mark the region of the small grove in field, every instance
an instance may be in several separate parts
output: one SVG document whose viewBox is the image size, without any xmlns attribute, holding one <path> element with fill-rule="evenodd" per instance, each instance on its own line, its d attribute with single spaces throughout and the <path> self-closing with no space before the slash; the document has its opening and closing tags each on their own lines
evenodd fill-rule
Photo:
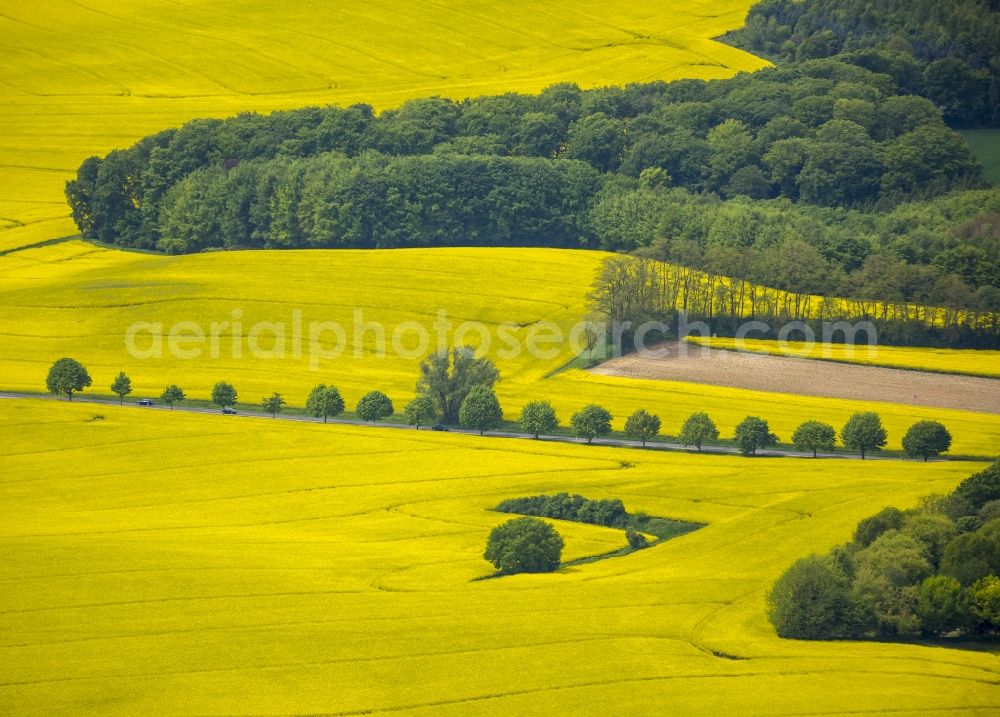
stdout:
<svg viewBox="0 0 1000 717">
<path fill-rule="evenodd" d="M 501 575 L 522 572 L 551 572 L 560 566 L 561 539 L 554 527 L 537 519 L 541 517 L 623 529 L 627 546 L 601 555 L 579 558 L 574 563 L 587 562 L 606 557 L 619 557 L 700 528 L 704 524 L 653 517 L 643 513 L 629 514 L 620 499 L 591 500 L 575 494 L 560 493 L 552 495 L 542 495 L 504 500 L 493 509 L 498 512 L 525 515 L 496 527 L 489 536 L 485 558 L 493 563 Z M 651 544 L 647 534 L 656 537 Z"/>
<path fill-rule="evenodd" d="M 622 529 L 629 533 L 641 533 L 653 535 L 659 542 L 700 528 L 704 524 L 650 516 L 644 513 L 629 513 L 620 499 L 588 499 L 580 495 L 563 493 L 507 499 L 498 504 L 493 510 L 500 512 L 572 521 Z"/>
<path fill-rule="evenodd" d="M 772 587 L 768 597 L 770 620 L 781 637 L 820 639 L 851 637 L 907 637 L 917 635 L 957 637 L 976 634 L 1000 632 L 1000 461 L 964 480 L 950 495 L 926 497 L 919 508 L 903 511 L 891 507 L 859 522 L 852 541 L 826 554 L 801 558 Z"/>
<path fill-rule="evenodd" d="M 416 396 L 403 410 L 408 424 L 417 427 L 439 418 L 445 423 L 479 431 L 480 435 L 501 428 L 504 412 L 492 387 L 501 379 L 498 369 L 487 356 L 477 356 L 471 346 L 433 353 L 421 363 Z M 861 458 L 886 446 L 888 434 L 876 412 L 858 412 L 851 416 L 839 434 L 845 448 L 860 452 Z M 922 420 L 912 425 L 901 442 L 907 455 L 927 460 L 950 450 L 952 438 L 947 429 L 938 421 Z M 771 432 L 766 420 L 750 415 L 737 424 L 732 442 L 743 456 L 755 456 L 758 450 L 777 446 L 780 438 Z M 86 368 L 73 358 L 61 358 L 52 365 L 45 383 L 50 393 L 71 396 L 91 384 Z M 612 433 L 612 413 L 597 404 L 590 404 L 573 414 L 570 423 L 575 435 L 589 442 Z M 834 451 L 836 436 L 831 425 L 809 419 L 794 431 L 791 441 L 798 451 L 817 453 Z M 555 410 L 548 401 L 532 401 L 523 407 L 517 425 L 536 440 L 543 434 L 553 434 L 560 425 Z M 311 390 L 304 410 L 310 415 L 327 421 L 340 415 L 346 406 L 337 387 L 320 384 Z M 678 437 L 684 446 L 694 446 L 700 451 L 705 443 L 717 441 L 719 432 L 709 415 L 699 411 L 686 418 Z M 624 435 L 644 446 L 661 433 L 661 418 L 639 408 L 625 420 Z M 373 424 L 396 413 L 392 400 L 383 391 L 371 390 L 362 397 L 355 408 L 355 416 Z M 235 386 L 225 381 L 218 381 L 211 391 L 211 401 L 226 413 L 233 412 L 239 396 Z M 288 404 L 282 393 L 275 392 L 261 400 L 261 410 L 275 417 Z M 131 379 L 122 370 L 111 385 L 122 400 L 131 390 Z M 169 385 L 160 398 L 171 406 L 187 397 L 177 385 Z"/>
</svg>

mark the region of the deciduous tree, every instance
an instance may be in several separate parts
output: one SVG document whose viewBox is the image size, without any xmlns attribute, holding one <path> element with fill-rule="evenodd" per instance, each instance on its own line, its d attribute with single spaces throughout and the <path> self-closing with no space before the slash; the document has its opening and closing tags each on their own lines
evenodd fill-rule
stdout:
<svg viewBox="0 0 1000 717">
<path fill-rule="evenodd" d="M 595 404 L 591 404 L 586 406 L 571 417 L 571 424 L 579 437 L 587 439 L 588 444 L 592 442 L 593 438 L 607 435 L 611 430 L 612 415 L 605 409 Z"/>
<path fill-rule="evenodd" d="M 359 400 L 355 411 L 358 417 L 365 421 L 369 421 L 374 424 L 377 421 L 392 415 L 394 412 L 394 407 L 392 401 L 381 391 L 376 390 L 368 393 Z"/>
<path fill-rule="evenodd" d="M 132 386 L 130 378 L 122 371 L 115 378 L 110 387 L 113 393 L 114 393 L 120 397 L 120 405 L 123 405 L 124 397 L 132 392 Z"/>
<path fill-rule="evenodd" d="M 502 573 L 508 574 L 526 572 L 551 572 L 559 567 L 564 541 L 551 524 L 533 517 L 523 517 L 510 520 L 491 530 L 484 556 L 489 561 Z"/>
<path fill-rule="evenodd" d="M 161 400 L 169 405 L 172 411 L 174 403 L 180 402 L 186 399 L 186 396 L 183 390 L 175 384 L 168 385 L 161 396 Z"/>
<path fill-rule="evenodd" d="M 73 358 L 62 358 L 54 362 L 47 375 L 46 384 L 49 391 L 54 394 L 65 394 L 71 402 L 74 391 L 78 392 L 91 385 L 92 380 L 84 366 Z"/>
<path fill-rule="evenodd" d="M 648 412 L 643 409 L 639 409 L 629 416 L 626 420 L 624 428 L 625 435 L 634 440 L 640 440 L 644 448 L 647 441 L 658 435 L 661 427 L 661 422 L 659 417 Z"/>
<path fill-rule="evenodd" d="M 867 452 L 879 450 L 887 444 L 887 432 L 883 426 L 877 413 L 871 412 L 857 412 L 850 417 L 848 421 L 841 430 L 841 440 L 848 449 L 860 451 L 863 460 Z"/>
<path fill-rule="evenodd" d="M 681 429 L 679 439 L 683 445 L 688 446 L 693 445 L 700 451 L 704 442 L 718 440 L 719 434 L 717 427 L 708 415 L 703 412 L 696 412 L 686 420 Z"/>
<path fill-rule="evenodd" d="M 315 417 L 322 417 L 326 424 L 329 417 L 336 417 L 344 411 L 345 403 L 338 389 L 334 386 L 328 386 L 324 384 L 320 384 L 312 389 L 307 400 L 306 407 L 309 414 Z"/>
<path fill-rule="evenodd" d="M 472 388 L 462 403 L 459 412 L 459 421 L 463 427 L 479 430 L 481 436 L 487 430 L 492 430 L 498 427 L 502 420 L 502 410 L 495 393 L 484 385 L 479 385 Z"/>
<path fill-rule="evenodd" d="M 522 408 L 519 420 L 520 427 L 524 432 L 529 433 L 537 440 L 542 433 L 551 433 L 558 427 L 558 421 L 554 407 L 548 401 L 535 401 L 527 404 Z"/>
</svg>

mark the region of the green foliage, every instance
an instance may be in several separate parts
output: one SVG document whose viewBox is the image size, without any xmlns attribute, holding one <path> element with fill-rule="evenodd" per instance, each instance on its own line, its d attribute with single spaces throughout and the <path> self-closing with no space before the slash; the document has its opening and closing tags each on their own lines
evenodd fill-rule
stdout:
<svg viewBox="0 0 1000 717">
<path fill-rule="evenodd" d="M 851 55 L 759 71 L 722 81 L 636 84 L 622 89 L 615 105 L 594 103 L 605 90 L 582 91 L 574 86 L 555 86 L 536 96 L 481 97 L 456 103 L 439 97 L 412 101 L 376 116 L 361 107 L 292 110 L 265 116 L 246 113 L 227 120 L 198 120 L 144 139 L 129 149 L 87 159 L 66 189 L 73 215 L 86 238 L 175 252 L 199 251 L 207 247 L 383 247 L 467 244 L 577 246 L 629 234 L 628 211 L 620 212 L 609 235 L 590 221 L 590 205 L 615 183 L 661 193 L 668 182 L 694 192 L 763 199 L 779 196 L 823 205 L 869 207 L 976 185 L 981 172 L 965 145 L 943 125 L 939 112 L 928 102 L 909 112 L 897 106 L 913 91 L 879 66 L 870 69 Z M 952 78 L 967 79 L 946 64 L 927 69 L 943 93 L 957 90 Z M 655 232 L 659 222 L 643 222 L 638 233 Z"/>
<path fill-rule="evenodd" d="M 112 392 L 120 396 L 120 405 L 123 404 L 124 397 L 132 392 L 132 386 L 130 378 L 122 371 L 115 378 L 110 387 Z"/>
<path fill-rule="evenodd" d="M 917 593 L 916 615 L 920 620 L 923 632 L 933 635 L 943 635 L 949 632 L 967 627 L 970 620 L 970 612 L 969 597 L 956 579 L 947 576 L 937 575 L 926 578 L 921 584 Z"/>
<path fill-rule="evenodd" d="M 887 531 L 901 529 L 905 521 L 905 516 L 899 509 L 890 506 L 885 508 L 877 514 L 861 520 L 855 530 L 853 538 L 854 543 L 863 548 L 868 546 Z"/>
<path fill-rule="evenodd" d="M 767 595 L 768 616 L 778 635 L 785 638 L 816 639 L 844 636 L 851 633 L 849 629 L 851 609 L 850 582 L 837 564 L 828 558 L 814 555 L 796 561 L 778 580 Z"/>
<path fill-rule="evenodd" d="M 637 550 L 645 548 L 649 546 L 648 540 L 643 534 L 632 529 L 628 529 L 626 532 L 626 537 L 627 543 L 632 550 Z"/>
<path fill-rule="evenodd" d="M 989 575 L 1000 575 L 1000 537 L 997 530 L 987 531 L 988 527 L 996 523 L 995 521 L 972 532 L 963 532 L 948 543 L 944 550 L 940 565 L 940 573 L 956 578 L 962 584 L 967 586 Z"/>
<path fill-rule="evenodd" d="M 925 554 L 932 566 L 936 568 L 939 564 L 945 548 L 950 541 L 957 535 L 957 530 L 953 522 L 944 516 L 919 512 L 914 515 L 908 516 L 902 530 L 903 533 L 918 541 L 923 547 Z"/>
<path fill-rule="evenodd" d="M 770 432 L 767 421 L 753 416 L 748 416 L 735 428 L 734 440 L 741 453 L 745 456 L 751 456 L 756 455 L 756 450 L 771 447 L 777 444 L 778 439 L 776 435 Z"/>
<path fill-rule="evenodd" d="M 92 380 L 84 366 L 73 358 L 60 358 L 51 366 L 46 379 L 46 386 L 50 393 L 57 394 L 65 394 L 71 402 L 73 393 L 80 391 L 91 385 Z"/>
<path fill-rule="evenodd" d="M 212 390 L 211 399 L 213 403 L 223 408 L 233 406 L 236 404 L 238 396 L 236 389 L 230 384 L 221 380 L 215 384 Z"/>
<path fill-rule="evenodd" d="M 309 414 L 314 417 L 322 417 L 326 423 L 329 417 L 335 417 L 341 414 L 345 408 L 345 403 L 337 387 L 320 384 L 311 390 L 306 403 L 306 408 Z"/>
<path fill-rule="evenodd" d="M 536 439 L 543 433 L 552 433 L 559 425 L 554 407 L 547 401 L 534 401 L 526 404 L 522 409 L 519 420 L 519 425 L 522 431 L 530 434 Z"/>
<path fill-rule="evenodd" d="M 837 584 L 846 606 L 837 618 L 808 633 L 788 631 L 786 635 L 824 638 L 847 636 L 909 636 L 921 633 L 948 637 L 974 630 L 990 632 L 1000 629 L 1000 518 L 980 523 L 979 517 L 968 514 L 969 503 L 956 492 L 949 496 L 930 496 L 922 501 L 920 509 L 905 512 L 889 507 L 859 523 L 852 543 L 835 548 L 829 555 L 809 559 L 826 566 L 825 571 L 815 564 L 810 572 L 828 577 L 831 570 L 842 578 Z M 780 635 L 791 615 L 817 610 L 828 616 L 826 594 L 790 596 L 787 585 L 802 577 L 796 574 L 805 569 L 796 564 L 780 579 L 772 593 L 778 594 L 778 584 L 783 584 L 782 613 L 772 605 L 769 614 Z M 982 484 L 983 471 L 959 486 L 974 493 Z M 966 506 L 959 512 L 954 511 L 955 504 Z"/>
<path fill-rule="evenodd" d="M 975 512 L 984 506 L 988 502 L 995 500 L 1000 500 L 1000 460 L 998 460 L 982 471 L 976 473 L 962 481 L 954 492 L 955 496 L 966 503 L 970 512 Z"/>
<path fill-rule="evenodd" d="M 887 444 L 887 433 L 881 422 L 880 417 L 875 412 L 857 412 L 852 415 L 841 430 L 840 436 L 843 443 L 846 448 L 860 451 L 863 460 L 868 452 L 879 450 Z"/>
<path fill-rule="evenodd" d="M 661 425 L 659 417 L 649 413 L 643 409 L 639 409 L 629 416 L 626 421 L 624 428 L 625 435 L 634 440 L 640 440 L 645 447 L 647 441 L 655 437 L 659 433 Z"/>
<path fill-rule="evenodd" d="M 160 398 L 163 402 L 168 404 L 172 410 L 174 404 L 182 401 L 186 399 L 186 396 L 183 390 L 175 384 L 172 384 L 166 387 Z"/>
<path fill-rule="evenodd" d="M 620 499 L 590 500 L 575 494 L 560 493 L 552 495 L 546 495 L 509 499 L 503 501 L 494 509 L 501 512 L 581 522 L 608 527 L 625 527 L 629 520 L 629 515 Z"/>
<path fill-rule="evenodd" d="M 373 423 L 392 415 L 394 412 L 394 407 L 392 402 L 387 395 L 378 390 L 374 390 L 364 395 L 359 401 L 355 410 L 356 415 L 362 420 Z"/>
<path fill-rule="evenodd" d="M 414 426 L 418 429 L 423 424 L 431 422 L 437 415 L 437 407 L 432 397 L 427 394 L 420 394 L 410 401 L 404 408 L 404 413 L 409 424 Z"/>
<path fill-rule="evenodd" d="M 767 0 L 751 7 L 744 28 L 731 35 L 736 44 L 751 51 L 787 61 L 829 57 L 841 52 L 851 52 L 844 58 L 860 66 L 889 76 L 902 91 L 923 93 L 944 109 L 946 119 L 961 125 L 989 125 L 998 121 L 997 108 L 990 91 L 1000 78 L 1000 71 L 990 60 L 1000 54 L 1000 24 L 995 5 L 977 0 L 884 0 L 876 4 L 860 0 Z"/>
<path fill-rule="evenodd" d="M 950 449 L 952 438 L 944 425 L 937 421 L 923 420 L 912 425 L 902 439 L 902 446 L 909 457 L 921 457 L 926 461 L 931 457 L 936 457 Z"/>
<path fill-rule="evenodd" d="M 1000 578 L 995 575 L 990 575 L 981 579 L 970 587 L 969 594 L 970 609 L 972 616 L 986 627 L 995 630 L 1000 628 Z"/>
<path fill-rule="evenodd" d="M 416 388 L 417 395 L 424 394 L 431 396 L 437 406 L 438 412 L 445 423 L 453 424 L 459 422 L 459 409 L 473 387 L 480 386 L 490 389 L 500 380 L 499 372 L 493 362 L 487 356 L 475 358 L 475 351 L 472 347 L 454 348 L 451 352 L 441 351 L 431 355 L 422 362 L 420 368 L 421 373 Z"/>
<path fill-rule="evenodd" d="M 484 385 L 477 385 L 472 388 L 461 404 L 459 415 L 459 421 L 463 427 L 477 429 L 482 436 L 486 430 L 493 430 L 501 424 L 503 416 L 501 407 L 495 393 L 489 388 Z"/>
<path fill-rule="evenodd" d="M 684 446 L 694 445 L 700 451 L 704 442 L 717 440 L 719 436 L 717 427 L 708 415 L 702 412 L 697 412 L 688 417 L 681 428 L 679 439 Z"/>
<path fill-rule="evenodd" d="M 276 414 L 281 411 L 286 402 L 281 393 L 274 392 L 271 396 L 262 399 L 262 408 L 264 412 L 269 413 L 276 418 Z"/>
<path fill-rule="evenodd" d="M 815 458 L 818 451 L 828 452 L 833 450 L 836 438 L 835 430 L 832 426 L 818 421 L 811 420 L 803 423 L 796 428 L 792 436 L 792 442 L 799 451 L 812 451 Z"/>
<path fill-rule="evenodd" d="M 491 530 L 484 556 L 489 561 L 503 574 L 550 572 L 558 569 L 564 543 L 557 531 L 548 523 L 532 517 L 523 517 L 510 520 Z"/>
<path fill-rule="evenodd" d="M 578 437 L 587 439 L 588 444 L 592 442 L 593 438 L 607 435 L 611 430 L 612 415 L 605 409 L 595 404 L 589 404 L 571 416 L 571 424 Z"/>
</svg>

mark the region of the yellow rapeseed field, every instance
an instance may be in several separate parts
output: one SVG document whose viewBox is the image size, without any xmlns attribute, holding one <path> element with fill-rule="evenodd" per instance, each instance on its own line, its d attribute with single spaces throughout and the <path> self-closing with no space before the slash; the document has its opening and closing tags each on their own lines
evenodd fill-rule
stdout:
<svg viewBox="0 0 1000 717">
<path fill-rule="evenodd" d="M 587 288 L 605 255 L 597 252 L 539 249 L 317 250 L 215 253 L 169 257 L 108 250 L 75 241 L 11 253 L 0 261 L 0 388 L 43 392 L 46 370 L 57 357 L 72 356 L 86 364 L 95 382 L 91 392 L 108 395 L 111 380 L 123 369 L 132 377 L 136 397 L 157 397 L 168 383 L 177 383 L 193 398 L 207 399 L 216 380 L 233 382 L 243 403 L 259 404 L 261 397 L 279 390 L 291 405 L 303 406 L 310 389 L 319 382 L 338 385 L 351 409 L 364 393 L 377 388 L 391 396 L 399 410 L 413 396 L 420 359 L 437 346 L 439 320 L 447 343 L 480 345 L 479 331 L 462 325 L 469 321 L 485 327 L 490 337 L 489 353 L 504 376 L 497 389 L 508 419 L 515 420 L 522 405 L 537 398 L 552 400 L 565 425 L 572 413 L 591 401 L 608 407 L 620 429 L 629 413 L 641 407 L 661 415 L 665 433 L 676 435 L 684 418 L 696 411 L 708 411 L 726 438 L 746 415 L 761 415 L 784 441 L 801 421 L 818 418 L 841 426 L 854 410 L 878 410 L 890 434 L 888 447 L 897 448 L 908 426 L 924 417 L 944 421 L 954 436 L 953 453 L 992 456 L 1000 442 L 1000 416 L 962 411 L 788 395 L 685 383 L 598 376 L 576 369 L 560 371 L 573 357 L 572 342 L 545 343 L 550 326 L 567 336 L 587 308 Z M 343 352 L 329 359 L 310 349 L 310 325 L 330 321 L 344 328 Z M 505 359 L 501 328 L 523 348 L 533 339 L 542 353 L 525 351 Z M 338 340 L 332 332 L 321 331 L 316 346 L 332 353 Z M 155 348 L 151 334 L 164 335 L 159 359 L 142 353 Z M 425 328 L 429 342 L 421 352 L 414 323 Z M 146 327 L 136 333 L 132 355 L 125 340 L 132 326 Z M 293 339 L 295 316 L 301 316 L 301 343 Z M 273 336 L 283 324 L 285 339 L 281 352 Z M 368 324 L 384 327 L 385 351 L 380 353 L 378 330 Z M 179 326 L 175 352 L 165 336 Z M 213 322 L 218 325 L 215 356 L 210 338 Z M 249 339 L 255 325 L 263 327 L 253 348 Z M 203 341 L 186 340 L 196 328 L 206 335 Z M 234 347 L 232 337 L 236 322 L 241 336 Z"/>
<path fill-rule="evenodd" d="M 740 459 L 435 434 L 51 402 L 0 400 L 3 521 L 0 534 L 0 713 L 24 715 L 253 714 L 700 714 L 737 715 L 997 713 L 1000 708 L 1000 670 L 990 652 L 886 643 L 802 642 L 777 639 L 763 614 L 765 589 L 795 558 L 845 540 L 858 520 L 887 504 L 909 507 L 923 494 L 947 491 L 982 464 Z M 491 572 L 481 555 L 490 529 L 508 517 L 488 510 L 503 498 L 560 490 L 623 499 L 628 509 L 708 523 L 707 528 L 644 551 L 550 574 L 472 581 Z M 558 522 L 570 557 L 602 552 L 625 542 L 619 531 Z"/>
<path fill-rule="evenodd" d="M 249 110 L 265 111 L 314 105 L 368 103 L 381 110 L 415 97 L 437 95 L 458 98 L 511 91 L 536 92 L 555 82 L 575 82 L 585 87 L 684 77 L 717 78 L 763 67 L 765 61 L 710 39 L 741 25 L 752 0 L 697 1 L 665 4 L 648 0 L 618 4 L 611 13 L 606 3 L 593 0 L 487 3 L 450 0 L 442 3 L 404 3 L 397 0 L 343 0 L 328 2 L 245 0 L 138 0 L 126 3 L 109 0 L 52 0 L 44 3 L 7 3 L 0 14 L 0 79 L 0 250 L 73 233 L 62 193 L 64 183 L 87 156 L 126 146 L 144 135 L 199 117 L 222 117 Z"/>
<path fill-rule="evenodd" d="M 710 346 L 717 349 L 741 350 L 774 355 L 826 360 L 866 365 L 993 377 L 1000 377 L 1000 351 L 917 347 L 875 346 L 870 347 L 865 344 L 858 346 L 813 342 L 788 341 L 781 343 L 773 340 L 743 339 L 738 344 L 736 339 L 715 337 L 710 339 L 691 337 L 690 341 L 695 344 Z"/>
</svg>

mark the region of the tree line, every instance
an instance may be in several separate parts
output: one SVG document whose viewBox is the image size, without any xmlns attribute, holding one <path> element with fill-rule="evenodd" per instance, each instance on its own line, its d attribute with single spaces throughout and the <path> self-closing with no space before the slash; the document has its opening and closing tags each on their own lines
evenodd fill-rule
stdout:
<svg viewBox="0 0 1000 717">
<path fill-rule="evenodd" d="M 925 96 L 943 110 L 946 119 L 958 127 L 998 126 L 1000 122 L 1000 67 L 995 60 L 1000 54 L 1000 16 L 994 0 L 886 0 L 875 3 L 865 0 L 761 0 L 749 10 L 744 28 L 729 34 L 729 41 L 751 52 L 784 62 L 849 53 L 859 64 L 877 70 L 889 60 L 900 68 L 894 73 L 907 91 Z M 871 51 L 884 49 L 893 53 L 889 59 Z"/>
<path fill-rule="evenodd" d="M 245 114 L 226 120 L 200 120 L 144 138 L 130 148 L 87 159 L 66 189 L 73 216 L 84 237 L 118 245 L 179 252 L 238 247 L 435 245 L 453 240 L 455 234 L 420 224 L 441 214 L 467 232 L 463 243 L 597 246 L 606 227 L 589 224 L 587 211 L 599 188 L 635 187 L 645 171 L 649 182 L 725 197 L 774 198 L 831 207 L 879 208 L 982 184 L 981 169 L 959 135 L 949 130 L 933 103 L 908 91 L 890 52 L 884 65 L 872 70 L 850 56 L 796 62 L 724 80 L 655 82 L 583 91 L 571 84 L 557 84 L 534 96 L 511 93 L 456 102 L 440 98 L 417 99 L 377 115 L 367 106 L 309 108 L 266 115 Z M 575 200 L 558 210 L 573 232 L 554 232 L 544 223 L 507 235 L 488 202 L 478 214 L 464 214 L 463 202 L 477 202 L 486 188 L 496 187 L 498 202 L 533 202 L 533 194 L 557 194 L 562 181 L 581 183 L 571 194 Z M 572 164 L 543 170 L 544 162 L 580 162 L 594 173 Z M 508 172 L 523 175 L 510 191 Z M 389 212 L 384 223 L 372 207 Z"/>
<path fill-rule="evenodd" d="M 450 351 L 435 352 L 421 362 L 415 397 L 403 408 L 407 422 L 418 429 L 440 419 L 442 426 L 458 424 L 467 429 L 478 430 L 481 435 L 501 427 L 505 416 L 493 387 L 501 378 L 496 366 L 487 356 L 476 356 L 472 347 L 457 347 Z M 887 443 L 888 434 L 875 412 L 860 412 L 853 414 L 838 434 L 845 448 L 860 452 L 862 460 L 869 452 L 881 450 Z M 911 426 L 901 443 L 908 456 L 926 460 L 949 451 L 952 437 L 940 422 L 924 420 Z M 67 357 L 55 360 L 46 377 L 46 387 L 53 395 L 65 395 L 71 402 L 73 395 L 93 384 L 88 371 L 78 360 Z M 750 415 L 736 426 L 732 441 L 743 456 L 755 456 L 758 450 L 776 446 L 780 439 L 770 431 L 767 421 Z M 538 439 L 544 434 L 554 434 L 561 425 L 551 402 L 538 400 L 523 405 L 517 422 L 520 430 Z M 569 423 L 576 437 L 588 441 L 611 434 L 613 417 L 607 409 L 590 403 L 572 415 Z M 812 419 L 801 424 L 792 435 L 792 442 L 801 452 L 829 452 L 835 449 L 836 434 L 832 426 Z M 308 415 L 327 421 L 344 413 L 346 405 L 338 387 L 320 383 L 311 390 L 305 406 Z M 719 439 L 719 432 L 713 420 L 704 412 L 695 412 L 684 421 L 677 439 L 684 445 L 698 449 Z M 661 417 L 639 408 L 625 420 L 624 436 L 643 445 L 661 435 Z M 379 389 L 367 392 L 356 404 L 355 415 L 362 420 L 374 424 L 395 414 L 394 402 Z M 238 390 L 226 380 L 214 384 L 210 400 L 225 413 L 233 412 L 238 400 Z M 274 417 L 287 405 L 282 393 L 275 392 L 261 400 L 262 411 Z M 123 401 L 132 391 L 131 378 L 122 370 L 113 381 L 110 388 Z M 171 406 L 188 398 L 180 386 L 170 384 L 159 398 Z"/>
<path fill-rule="evenodd" d="M 830 553 L 800 559 L 774 584 L 768 596 L 768 615 L 779 636 L 804 639 L 826 639 L 852 637 L 903 638 L 919 635 L 954 638 L 1000 633 L 1000 460 L 964 480 L 950 495 L 925 497 L 919 508 L 905 511 L 890 507 L 858 523 L 851 542 L 834 548 Z"/>
<path fill-rule="evenodd" d="M 785 323 L 797 321 L 822 338 L 825 324 L 866 322 L 871 326 L 852 335 L 854 329 L 829 337 L 833 341 L 877 342 L 881 344 L 990 348 L 1000 346 L 1000 290 L 989 285 L 974 292 L 956 277 L 882 257 L 874 257 L 835 291 L 817 291 L 837 276 L 837 271 L 824 271 L 821 257 L 816 265 L 799 259 L 810 250 L 808 245 L 794 244 L 761 252 L 716 246 L 702 253 L 695 245 L 684 247 L 685 264 L 677 261 L 671 245 L 659 242 L 630 255 L 606 258 L 591 287 L 589 297 L 595 323 L 604 322 L 608 330 L 597 341 L 621 341 L 624 349 L 634 348 L 638 332 L 647 321 L 661 322 L 644 340 L 673 336 L 674 326 L 680 331 L 680 317 L 689 325 L 701 320 L 713 334 L 733 335 L 749 320 L 763 321 L 760 338 L 774 338 Z M 620 335 L 614 335 L 614 324 L 620 325 Z"/>
</svg>

